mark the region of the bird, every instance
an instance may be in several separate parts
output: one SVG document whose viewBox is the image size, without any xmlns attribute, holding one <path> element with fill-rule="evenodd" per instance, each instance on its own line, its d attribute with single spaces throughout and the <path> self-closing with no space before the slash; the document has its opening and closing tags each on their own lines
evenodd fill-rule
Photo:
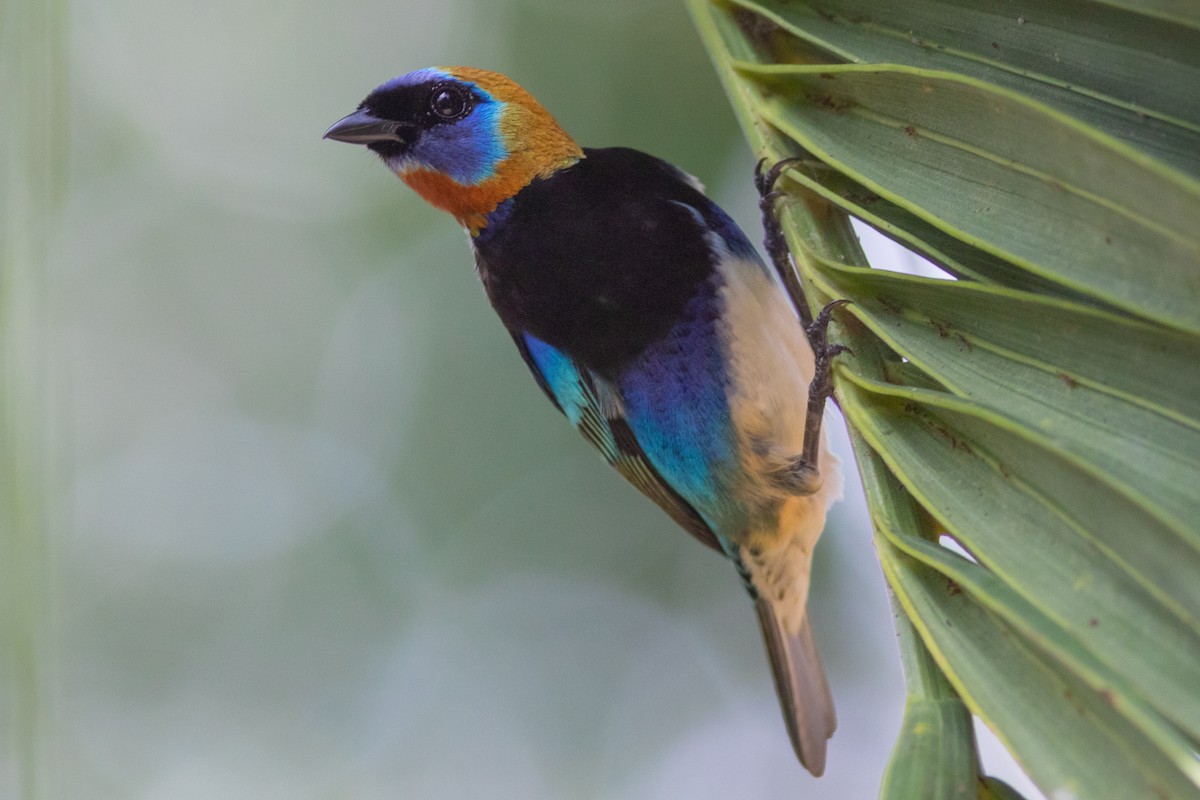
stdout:
<svg viewBox="0 0 1200 800">
<path fill-rule="evenodd" d="M 821 425 L 824 402 L 831 393 L 830 360 L 846 348 L 827 342 L 824 331 L 837 300 L 806 325 L 809 310 L 789 294 L 776 266 L 768 266 L 733 219 L 706 195 L 699 181 L 667 162 L 631 148 L 582 148 L 530 93 L 504 74 L 472 67 L 422 68 L 385 82 L 324 134 L 327 139 L 366 146 L 426 202 L 451 214 L 467 233 L 484 291 L 541 391 L 609 464 L 695 538 L 729 559 L 754 603 L 790 741 L 801 764 L 818 777 L 825 770 L 827 742 L 837 728 L 833 700 L 813 637 L 807 608 L 813 550 L 842 487 L 838 461 L 830 450 Z M 758 181 L 768 226 L 768 250 L 783 251 L 777 222 L 769 212 L 779 165 L 764 174 L 761 161 Z"/>
</svg>

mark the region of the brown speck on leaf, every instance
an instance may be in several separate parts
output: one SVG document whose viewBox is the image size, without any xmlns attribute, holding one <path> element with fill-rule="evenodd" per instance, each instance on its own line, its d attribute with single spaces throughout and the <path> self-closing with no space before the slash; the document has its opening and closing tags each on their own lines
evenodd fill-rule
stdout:
<svg viewBox="0 0 1200 800">
<path fill-rule="evenodd" d="M 932 319 L 930 319 L 930 323 L 937 331 L 940 338 L 947 338 L 949 335 L 949 330 L 947 326 Z"/>
<path fill-rule="evenodd" d="M 1063 696 L 1071 705 L 1075 707 L 1076 711 L 1082 715 L 1085 711 L 1082 705 L 1078 701 L 1075 695 L 1071 690 L 1063 690 Z"/>
<path fill-rule="evenodd" d="M 1092 618 L 1088 620 L 1088 627 L 1098 627 L 1100 623 L 1097 618 Z"/>
<path fill-rule="evenodd" d="M 1100 689 L 1098 693 L 1102 699 L 1108 706 L 1113 707 L 1115 703 L 1114 695 L 1110 689 Z"/>
<path fill-rule="evenodd" d="M 1058 376 L 1066 385 L 1069 389 L 1075 389 L 1078 385 L 1078 381 L 1067 373 L 1063 372 L 1058 374 Z"/>
<path fill-rule="evenodd" d="M 970 351 L 974 350 L 970 342 L 964 335 L 960 334 L 956 334 L 956 338 L 965 346 L 966 350 Z"/>
<path fill-rule="evenodd" d="M 818 94 L 816 95 L 810 95 L 806 98 L 814 104 L 838 112 L 845 111 L 855 107 L 856 103 L 850 99 L 836 97 L 830 94 Z"/>
<path fill-rule="evenodd" d="M 948 440 L 952 438 L 949 432 L 945 427 L 937 425 L 933 425 L 933 430 L 943 438 Z"/>
<path fill-rule="evenodd" d="M 962 593 L 961 586 L 955 581 L 947 577 L 947 592 L 949 596 L 956 596 Z"/>
<path fill-rule="evenodd" d="M 997 462 L 996 466 L 998 470 L 1004 478 L 1008 478 L 1011 476 L 1009 471 L 1003 462 Z"/>
<path fill-rule="evenodd" d="M 911 415 L 915 415 L 919 412 L 919 408 L 918 404 L 912 401 L 906 401 L 903 406 L 905 412 Z"/>
<path fill-rule="evenodd" d="M 765 17 L 754 13 L 746 9 L 735 9 L 734 18 L 737 25 L 747 38 L 761 51 L 765 52 L 769 51 L 769 44 L 771 36 L 778 27 L 775 23 Z"/>
<path fill-rule="evenodd" d="M 907 125 L 904 129 L 905 134 L 911 137 L 915 137 L 917 134 L 916 128 L 912 125 Z"/>
<path fill-rule="evenodd" d="M 997 49 L 999 49 L 1000 45 L 998 43 L 993 41 L 991 44 L 992 48 Z"/>
<path fill-rule="evenodd" d="M 890 313 L 898 315 L 902 313 L 902 309 L 887 299 L 882 297 L 876 299 L 884 309 Z"/>
<path fill-rule="evenodd" d="M 822 72 L 824 73 L 819 73 L 819 77 L 826 80 L 835 80 L 836 76 L 832 73 L 826 72 Z"/>
<path fill-rule="evenodd" d="M 844 198 L 862 206 L 867 206 L 879 201 L 879 197 L 877 194 L 849 191 L 842 194 Z"/>
<path fill-rule="evenodd" d="M 1111 245 L 1112 243 L 1112 239 L 1110 235 L 1105 235 L 1104 237 L 1104 241 L 1106 245 Z"/>
</svg>

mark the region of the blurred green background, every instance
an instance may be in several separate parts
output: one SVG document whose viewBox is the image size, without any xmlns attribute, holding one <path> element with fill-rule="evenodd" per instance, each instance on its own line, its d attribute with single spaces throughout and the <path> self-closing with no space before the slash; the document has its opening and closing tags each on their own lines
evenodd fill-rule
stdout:
<svg viewBox="0 0 1200 800">
<path fill-rule="evenodd" d="M 321 133 L 384 79 L 429 64 L 470 64 L 504 71 L 528 87 L 584 145 L 634 145 L 692 171 L 757 239 L 751 159 L 684 10 L 678 0 L 449 0 L 372 3 L 80 0 L 70 7 L 71 153 L 65 224 L 54 250 L 60 404 L 48 410 L 65 445 L 51 501 L 68 527 L 56 550 L 57 687 L 49 784 L 56 797 L 103 798 L 863 798 L 873 796 L 899 722 L 903 689 L 887 605 L 854 475 L 819 548 L 812 607 L 841 717 L 826 777 L 816 782 L 795 763 L 776 705 L 752 610 L 729 566 L 690 539 L 604 465 L 542 397 L 480 291 L 462 233 L 449 217 L 426 206 L 363 149 L 321 141 Z M 0 758 L 0 796 L 16 796 L 15 765 Z M 849 463 L 840 418 L 829 426 Z"/>
</svg>

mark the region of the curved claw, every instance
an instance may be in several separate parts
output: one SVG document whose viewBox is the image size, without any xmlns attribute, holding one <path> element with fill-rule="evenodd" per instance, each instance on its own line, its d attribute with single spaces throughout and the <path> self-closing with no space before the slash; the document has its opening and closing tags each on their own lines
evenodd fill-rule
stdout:
<svg viewBox="0 0 1200 800">
<path fill-rule="evenodd" d="M 825 305 L 819 315 L 821 317 L 826 316 L 831 313 L 833 309 L 843 306 L 852 304 L 853 301 L 847 298 L 840 298 L 831 301 Z"/>
<path fill-rule="evenodd" d="M 776 162 L 764 173 L 762 167 L 767 162 L 765 158 L 761 159 L 756 166 L 756 186 L 761 197 L 773 192 L 775 185 L 784 171 L 794 165 L 800 163 L 804 163 L 807 159 L 800 157 L 788 157 Z"/>
<path fill-rule="evenodd" d="M 765 175 L 763 169 L 768 160 L 766 157 L 762 157 L 757 162 L 754 169 L 754 174 L 755 186 L 760 196 L 764 194 L 766 189 L 765 180 Z"/>
<path fill-rule="evenodd" d="M 831 301 L 825 305 L 811 323 L 806 328 L 806 333 L 815 351 L 826 349 L 826 331 L 832 318 L 832 314 L 835 309 L 851 303 L 848 299 L 843 298 Z M 839 344 L 834 347 L 844 347 Z"/>
<path fill-rule="evenodd" d="M 831 359 L 843 353 L 848 353 L 852 356 L 856 355 L 852 348 L 846 345 L 839 344 L 835 344 L 827 347 L 825 354 L 828 359 Z"/>
</svg>

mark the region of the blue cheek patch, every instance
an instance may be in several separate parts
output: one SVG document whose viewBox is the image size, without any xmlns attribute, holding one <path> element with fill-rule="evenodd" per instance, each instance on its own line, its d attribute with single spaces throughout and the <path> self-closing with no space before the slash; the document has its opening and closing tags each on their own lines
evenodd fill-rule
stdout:
<svg viewBox="0 0 1200 800">
<path fill-rule="evenodd" d="M 503 104 L 494 100 L 475 86 L 474 91 L 483 97 L 467 117 L 455 123 L 436 126 L 424 132 L 412 150 L 412 157 L 419 162 L 450 177 L 461 185 L 477 185 L 496 175 L 496 167 L 509 155 L 499 124 L 504 112 Z"/>
<path fill-rule="evenodd" d="M 618 379 L 624 400 L 627 420 L 647 456 L 666 481 L 720 534 L 732 510 L 724 498 L 728 476 L 738 468 L 738 452 L 726 391 L 729 380 L 725 355 L 726 348 L 717 325 L 720 301 L 714 283 L 707 284 L 688 306 L 685 319 L 673 328 L 667 338 L 650 346 Z"/>
</svg>

